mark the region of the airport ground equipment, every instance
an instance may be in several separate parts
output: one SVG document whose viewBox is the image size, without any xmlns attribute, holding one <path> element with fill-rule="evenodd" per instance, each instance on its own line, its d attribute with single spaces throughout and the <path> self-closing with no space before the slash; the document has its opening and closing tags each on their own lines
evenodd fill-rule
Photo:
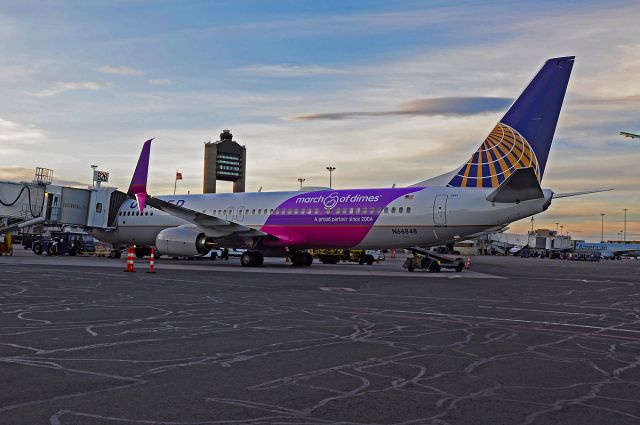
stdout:
<svg viewBox="0 0 640 425">
<path fill-rule="evenodd" d="M 372 250 L 354 250 L 332 249 L 318 249 L 313 251 L 313 254 L 324 264 L 336 264 L 341 261 L 346 262 L 355 262 L 362 264 L 372 265 L 375 261 L 379 261 L 379 256 L 378 251 Z"/>
<path fill-rule="evenodd" d="M 32 250 L 39 255 L 45 254 L 50 256 L 57 255 L 67 255 L 71 256 L 82 255 L 93 255 L 95 252 L 95 244 L 92 238 L 88 234 L 80 232 L 53 232 L 49 235 L 42 236 L 38 239 L 32 242 Z"/>
<path fill-rule="evenodd" d="M 432 252 L 416 248 L 408 248 L 415 256 L 407 258 L 402 268 L 406 268 L 410 273 L 416 270 L 426 270 L 430 272 L 439 272 L 444 268 L 453 269 L 457 272 L 462 272 L 465 266 L 464 258 L 458 257 L 453 257 L 445 255 L 435 254 Z"/>
<path fill-rule="evenodd" d="M 33 182 L 20 182 L 0 181 L 0 218 L 8 219 L 9 225 L 6 231 L 13 231 L 29 227 L 36 224 L 53 225 L 68 225 L 84 227 L 94 227 L 107 230 L 116 228 L 118 211 L 126 199 L 126 195 L 112 187 L 102 187 L 94 186 L 85 189 L 55 185 L 51 183 L 51 175 L 45 175 L 37 171 Z"/>
</svg>

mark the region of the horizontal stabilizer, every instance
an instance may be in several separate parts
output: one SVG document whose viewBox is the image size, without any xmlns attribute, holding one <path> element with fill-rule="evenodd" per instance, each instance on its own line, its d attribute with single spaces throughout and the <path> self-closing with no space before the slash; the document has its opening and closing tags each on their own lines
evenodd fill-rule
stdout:
<svg viewBox="0 0 640 425">
<path fill-rule="evenodd" d="M 543 198 L 544 195 L 539 183 L 535 172 L 532 167 L 521 168 L 516 170 L 510 175 L 492 192 L 488 195 L 486 199 L 491 202 L 506 203 L 512 203 Z"/>
<path fill-rule="evenodd" d="M 606 192 L 607 191 L 611 191 L 614 189 L 602 189 L 600 190 L 593 190 L 576 192 L 560 193 L 554 193 L 552 197 L 553 199 L 577 196 L 594 193 Z"/>
</svg>

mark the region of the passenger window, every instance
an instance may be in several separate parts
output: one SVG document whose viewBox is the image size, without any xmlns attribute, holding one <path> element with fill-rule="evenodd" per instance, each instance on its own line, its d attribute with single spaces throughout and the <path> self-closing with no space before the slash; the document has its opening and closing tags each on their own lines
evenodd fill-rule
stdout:
<svg viewBox="0 0 640 425">
<path fill-rule="evenodd" d="M 359 207 L 355 209 L 355 213 L 358 214 L 360 214 L 361 208 L 359 208 Z"/>
<path fill-rule="evenodd" d="M 340 208 L 336 208 L 334 211 L 334 215 L 336 215 L 340 214 Z"/>
<path fill-rule="evenodd" d="M 347 208 L 342 208 L 342 214 L 345 214 L 346 216 L 347 212 Z"/>
<path fill-rule="evenodd" d="M 388 207 L 386 207 L 385 206 L 384 211 L 385 214 L 388 213 Z"/>
<path fill-rule="evenodd" d="M 354 208 L 349 208 L 349 214 L 353 214 L 354 210 Z"/>
<path fill-rule="evenodd" d="M 299 211 L 298 212 L 298 208 L 295 208 L 293 211 L 294 214 L 297 215 Z"/>
<path fill-rule="evenodd" d="M 272 209 L 271 208 L 270 213 L 273 214 L 274 210 Z"/>
<path fill-rule="evenodd" d="M 411 207 L 407 207 L 406 210 L 407 213 L 411 213 Z"/>
<path fill-rule="evenodd" d="M 396 208 L 394 207 L 391 208 L 391 212 L 393 215 L 396 211 Z"/>
<path fill-rule="evenodd" d="M 254 209 L 252 209 L 252 215 L 255 215 L 256 210 Z"/>
<path fill-rule="evenodd" d="M 370 210 L 370 214 L 372 214 L 372 215 L 376 213 L 374 212 L 376 212 L 374 207 L 371 207 Z"/>
<path fill-rule="evenodd" d="M 398 211 L 399 213 L 403 213 L 403 207 L 399 207 Z"/>
<path fill-rule="evenodd" d="M 288 208 L 290 209 L 287 209 L 287 214 L 290 215 L 292 214 L 292 209 Z"/>
<path fill-rule="evenodd" d="M 312 209 L 310 208 L 307 209 L 307 214 L 310 215 L 312 214 Z"/>
<path fill-rule="evenodd" d="M 314 214 L 318 215 L 319 213 L 319 208 L 315 208 L 314 210 Z"/>
</svg>

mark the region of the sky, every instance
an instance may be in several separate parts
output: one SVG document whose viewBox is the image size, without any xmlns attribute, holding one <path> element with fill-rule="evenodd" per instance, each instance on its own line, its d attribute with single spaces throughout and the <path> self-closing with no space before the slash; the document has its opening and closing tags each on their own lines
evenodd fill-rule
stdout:
<svg viewBox="0 0 640 425">
<path fill-rule="evenodd" d="M 0 0 L 0 179 L 32 180 L 35 166 L 55 169 L 55 183 L 83 186 L 90 184 L 92 163 L 111 173 L 111 185 L 126 189 L 142 143 L 153 136 L 149 193 L 172 193 L 176 169 L 185 177 L 178 184 L 178 192 L 201 193 L 204 141 L 217 139 L 222 129 L 231 129 L 236 140 L 247 147 L 247 191 L 295 190 L 301 177 L 308 186 L 328 186 L 327 166 L 337 167 L 332 179 L 334 188 L 406 186 L 461 166 L 475 150 L 548 57 L 575 55 L 576 60 L 542 184 L 558 193 L 612 187 L 612 192 L 556 200 L 547 212 L 534 216 L 535 228 L 560 228 L 576 239 L 599 240 L 603 212 L 605 239 L 617 239 L 627 207 L 627 239 L 640 239 L 640 141 L 619 137 L 618 131 L 640 132 L 640 3 L 633 1 L 555 1 L 509 2 L 296 0 L 212 1 L 165 0 L 63 1 Z M 532 226 L 528 219 L 510 225 L 510 232 L 524 232 Z"/>
</svg>

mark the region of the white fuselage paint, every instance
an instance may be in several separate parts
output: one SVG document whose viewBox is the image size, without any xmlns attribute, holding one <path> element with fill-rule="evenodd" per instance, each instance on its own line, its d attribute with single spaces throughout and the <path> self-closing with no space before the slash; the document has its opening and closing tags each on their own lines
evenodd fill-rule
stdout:
<svg viewBox="0 0 640 425">
<path fill-rule="evenodd" d="M 514 203 L 492 203 L 485 199 L 492 189 L 447 187 L 426 187 L 413 192 L 413 197 L 402 196 L 388 204 L 386 211 L 380 214 L 363 240 L 352 248 L 368 249 L 389 248 L 402 248 L 414 246 L 432 246 L 450 243 L 542 212 L 550 205 L 552 194 L 551 190 L 544 190 L 545 198 Z M 201 212 L 257 229 L 261 229 L 273 209 L 302 192 L 259 192 L 251 193 L 181 195 L 157 197 L 196 211 Z M 92 233 L 100 240 L 116 244 L 154 245 L 156 237 L 163 229 L 179 226 L 195 226 L 183 220 L 148 206 L 143 213 L 138 213 L 135 201 L 128 200 L 124 203 L 119 212 L 117 229 L 109 230 L 92 229 Z M 335 227 L 327 231 L 338 232 Z M 401 206 L 404 213 L 398 212 Z M 410 206 L 410 213 L 405 212 Z"/>
</svg>

